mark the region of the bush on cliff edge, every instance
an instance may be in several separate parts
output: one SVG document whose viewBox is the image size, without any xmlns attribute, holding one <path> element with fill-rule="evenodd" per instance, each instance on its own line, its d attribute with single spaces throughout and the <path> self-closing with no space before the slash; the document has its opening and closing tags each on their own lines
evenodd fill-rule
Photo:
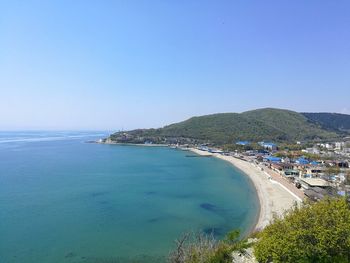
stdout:
<svg viewBox="0 0 350 263">
<path fill-rule="evenodd" d="M 254 247 L 254 254 L 259 262 L 272 262 L 276 263 L 281 262 L 287 263 L 292 262 L 350 262 L 350 208 L 345 199 L 328 199 L 312 204 L 308 203 L 300 207 L 295 207 L 285 215 L 283 219 L 279 218 L 275 219 L 273 223 L 266 227 L 258 236 L 259 240 Z"/>
</svg>

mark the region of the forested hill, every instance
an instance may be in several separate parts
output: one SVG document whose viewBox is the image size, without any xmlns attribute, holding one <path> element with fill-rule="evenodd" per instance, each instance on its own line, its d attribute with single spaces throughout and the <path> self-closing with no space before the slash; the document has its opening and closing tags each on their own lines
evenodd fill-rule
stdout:
<svg viewBox="0 0 350 263">
<path fill-rule="evenodd" d="M 341 132 L 349 132 L 350 130 L 350 115 L 345 114 L 333 113 L 302 113 L 303 115 L 311 121 L 325 129 L 332 131 Z"/>
<path fill-rule="evenodd" d="M 175 141 L 186 142 L 209 142 L 217 144 L 231 143 L 237 140 L 262 141 L 284 141 L 307 140 L 330 139 L 339 137 L 338 129 L 327 129 L 320 123 L 310 118 L 304 113 L 303 114 L 287 110 L 268 108 L 239 113 L 224 113 L 193 117 L 185 121 L 173 124 L 157 129 L 142 129 L 125 132 L 118 132 L 112 135 L 110 139 L 117 142 L 143 143 L 148 141 L 155 143 L 170 143 Z"/>
</svg>

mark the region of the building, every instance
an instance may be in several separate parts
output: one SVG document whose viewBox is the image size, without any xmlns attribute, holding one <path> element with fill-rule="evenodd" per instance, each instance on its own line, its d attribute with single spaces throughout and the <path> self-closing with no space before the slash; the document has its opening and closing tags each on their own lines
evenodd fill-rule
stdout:
<svg viewBox="0 0 350 263">
<path fill-rule="evenodd" d="M 323 174 L 325 170 L 325 168 L 317 166 L 310 166 L 305 169 L 306 170 L 306 174 L 311 175 L 313 177 L 317 177 Z"/>
<path fill-rule="evenodd" d="M 336 161 L 336 165 L 340 168 L 349 168 L 349 162 L 345 161 Z"/>
<path fill-rule="evenodd" d="M 258 152 L 258 154 L 262 154 L 265 155 L 270 153 L 266 150 L 259 149 Z"/>
<path fill-rule="evenodd" d="M 280 173 L 281 172 L 288 169 L 294 169 L 294 165 L 290 163 L 272 163 L 271 166 L 272 169 Z"/>
<path fill-rule="evenodd" d="M 300 173 L 299 170 L 295 169 L 294 170 L 294 165 L 291 163 L 271 163 L 271 169 L 286 177 L 298 177 Z"/>
<path fill-rule="evenodd" d="M 309 164 L 309 161 L 306 159 L 301 157 L 299 158 L 294 162 L 301 165 L 305 165 Z"/>
<path fill-rule="evenodd" d="M 286 169 L 285 171 L 284 169 L 283 175 L 286 177 L 299 177 L 300 175 L 300 171 L 295 169 Z"/>
<path fill-rule="evenodd" d="M 277 145 L 275 143 L 269 142 L 259 142 L 259 145 L 265 148 L 266 149 L 273 151 L 273 150 L 277 150 Z"/>
<path fill-rule="evenodd" d="M 281 158 L 273 156 L 266 156 L 268 157 L 264 157 L 264 160 L 268 162 L 280 163 L 281 162 Z"/>
<path fill-rule="evenodd" d="M 320 150 L 314 147 L 312 148 L 307 148 L 302 150 L 302 152 L 306 153 L 315 154 L 320 154 Z"/>
<path fill-rule="evenodd" d="M 342 150 L 344 148 L 345 144 L 344 142 L 335 142 L 335 150 Z"/>
<path fill-rule="evenodd" d="M 301 178 L 300 181 L 301 187 L 305 189 L 310 189 L 316 187 L 324 188 L 328 188 L 330 185 L 328 184 L 330 183 L 325 180 L 318 178 Z"/>
</svg>

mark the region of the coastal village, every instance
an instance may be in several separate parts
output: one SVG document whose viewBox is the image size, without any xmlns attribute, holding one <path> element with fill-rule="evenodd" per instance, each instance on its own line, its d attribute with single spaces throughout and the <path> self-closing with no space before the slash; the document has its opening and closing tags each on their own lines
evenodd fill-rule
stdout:
<svg viewBox="0 0 350 263">
<path fill-rule="evenodd" d="M 277 143 L 269 142 L 259 142 L 259 149 L 252 149 L 252 143 L 248 141 L 238 141 L 234 143 L 238 148 L 234 151 L 226 151 L 222 149 L 202 145 L 196 147 L 199 151 L 233 157 L 248 162 L 257 167 L 266 174 L 269 178 L 279 182 L 290 191 L 300 198 L 308 198 L 314 201 L 318 201 L 326 197 L 345 196 L 349 196 L 350 192 L 350 138 L 346 138 L 342 141 L 336 142 L 316 143 L 310 147 L 302 147 L 302 142 L 296 142 L 293 148 L 299 149 L 298 150 L 280 149 Z"/>
</svg>

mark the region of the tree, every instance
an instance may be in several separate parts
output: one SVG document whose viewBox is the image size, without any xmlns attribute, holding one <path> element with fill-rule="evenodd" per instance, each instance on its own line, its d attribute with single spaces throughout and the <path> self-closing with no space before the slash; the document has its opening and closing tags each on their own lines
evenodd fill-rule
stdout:
<svg viewBox="0 0 350 263">
<path fill-rule="evenodd" d="M 285 215 L 284 218 L 276 218 L 273 223 L 266 227 L 258 236 L 259 239 L 254 247 L 254 252 L 256 257 L 259 262 L 275 262 L 273 263 L 283 262 L 287 263 L 292 262 L 350 262 L 350 208 L 345 199 L 326 199 L 315 204 L 307 203 L 299 207 L 296 206 Z"/>
</svg>

